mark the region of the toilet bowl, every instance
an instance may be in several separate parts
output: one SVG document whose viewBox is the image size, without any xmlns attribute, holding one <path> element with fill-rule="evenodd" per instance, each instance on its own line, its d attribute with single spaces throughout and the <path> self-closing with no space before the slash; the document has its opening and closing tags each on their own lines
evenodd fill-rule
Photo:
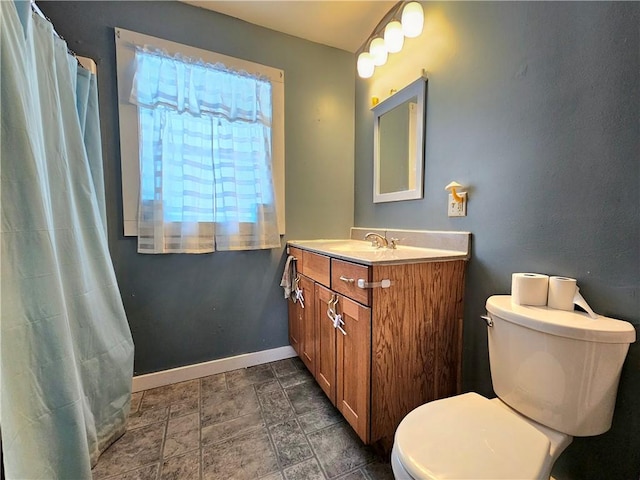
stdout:
<svg viewBox="0 0 640 480">
<path fill-rule="evenodd" d="M 419 479 L 517 479 L 521 478 L 548 479 L 554 462 L 572 440 L 571 436 L 555 431 L 524 417 L 496 398 L 490 400 L 475 393 L 469 393 L 422 405 L 408 414 L 397 428 L 391 458 L 392 469 L 396 479 L 408 480 Z"/>
<path fill-rule="evenodd" d="M 554 310 L 546 307 L 513 305 L 509 296 L 493 296 L 486 301 L 489 356 L 493 388 L 498 397 L 491 400 L 475 393 L 468 393 L 427 403 L 412 410 L 397 427 L 391 458 L 393 472 L 397 479 L 441 480 L 448 479 L 548 479 L 555 461 L 576 436 L 591 436 L 607 432 L 611 424 L 620 374 L 630 343 L 635 342 L 635 328 L 627 322 L 600 316 L 593 320 L 586 313 Z"/>
</svg>

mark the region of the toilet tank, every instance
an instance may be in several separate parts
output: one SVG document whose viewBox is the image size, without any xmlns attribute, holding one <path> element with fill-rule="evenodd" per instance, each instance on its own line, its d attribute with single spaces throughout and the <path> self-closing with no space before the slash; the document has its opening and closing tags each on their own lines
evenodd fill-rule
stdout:
<svg viewBox="0 0 640 480">
<path fill-rule="evenodd" d="M 510 295 L 491 296 L 486 303 L 487 310 L 493 322 L 493 326 L 488 327 L 488 345 L 493 388 L 500 399 L 522 414 L 555 430 L 574 436 L 589 436 L 603 433 L 610 429 L 621 370 L 630 344 L 635 341 L 635 329 L 630 323 L 601 316 L 592 320 L 586 313 L 512 304 Z"/>
</svg>

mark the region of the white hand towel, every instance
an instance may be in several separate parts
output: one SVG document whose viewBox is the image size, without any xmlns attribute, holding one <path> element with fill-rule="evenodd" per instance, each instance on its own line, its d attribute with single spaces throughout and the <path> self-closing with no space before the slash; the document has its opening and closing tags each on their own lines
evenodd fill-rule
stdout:
<svg viewBox="0 0 640 480">
<path fill-rule="evenodd" d="M 284 298 L 287 299 L 290 297 L 292 290 L 292 282 L 296 275 L 292 275 L 292 264 L 295 263 L 295 258 L 290 255 L 287 259 L 285 265 L 280 285 L 284 290 Z"/>
</svg>

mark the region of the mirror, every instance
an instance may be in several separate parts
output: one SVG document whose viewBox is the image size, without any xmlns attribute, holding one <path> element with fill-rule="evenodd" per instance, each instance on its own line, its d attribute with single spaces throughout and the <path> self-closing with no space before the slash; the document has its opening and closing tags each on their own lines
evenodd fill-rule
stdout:
<svg viewBox="0 0 640 480">
<path fill-rule="evenodd" d="M 422 198 L 423 194 L 424 132 L 425 117 L 426 79 L 421 78 L 372 108 L 374 115 L 374 187 L 373 202 L 378 203 Z"/>
</svg>

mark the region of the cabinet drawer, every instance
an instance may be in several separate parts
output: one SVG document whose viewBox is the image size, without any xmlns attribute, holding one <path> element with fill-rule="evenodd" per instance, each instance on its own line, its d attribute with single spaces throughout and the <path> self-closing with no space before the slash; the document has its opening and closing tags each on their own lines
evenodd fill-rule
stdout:
<svg viewBox="0 0 640 480">
<path fill-rule="evenodd" d="M 366 282 L 370 282 L 370 271 L 369 267 L 336 259 L 331 259 L 331 288 L 335 291 L 344 295 L 362 304 L 370 306 L 370 289 L 364 289 L 356 287 L 358 279 L 362 279 Z"/>
<path fill-rule="evenodd" d="M 326 256 L 314 253 L 306 250 L 302 250 L 302 266 L 301 273 L 326 286 L 330 286 L 330 258 Z M 301 268 L 299 264 L 297 268 Z"/>
<path fill-rule="evenodd" d="M 289 247 L 288 251 L 288 255 L 293 256 L 296 260 L 296 268 L 298 272 L 299 273 L 303 273 L 303 252 L 302 250 L 295 247 Z"/>
</svg>

